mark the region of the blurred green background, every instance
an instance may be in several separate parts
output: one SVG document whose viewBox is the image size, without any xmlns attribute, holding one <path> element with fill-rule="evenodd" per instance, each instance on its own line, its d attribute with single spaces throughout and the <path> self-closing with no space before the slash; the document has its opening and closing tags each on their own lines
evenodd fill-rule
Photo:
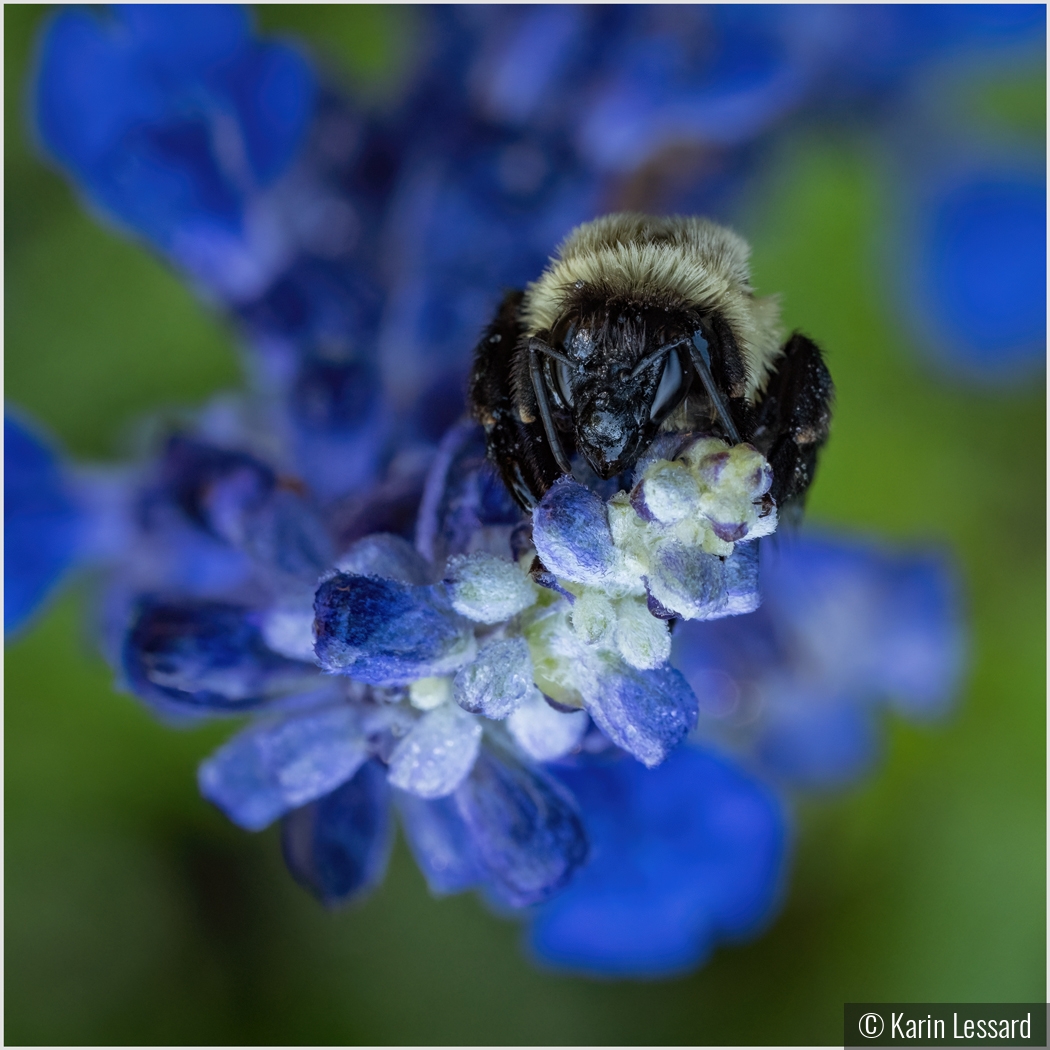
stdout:
<svg viewBox="0 0 1050 1050">
<path fill-rule="evenodd" d="M 493 917 L 471 896 L 434 901 L 400 842 L 384 887 L 361 907 L 328 914 L 296 887 L 282 869 L 276 832 L 240 833 L 196 794 L 195 765 L 230 729 L 223 725 L 180 734 L 158 724 L 135 701 L 112 690 L 112 674 L 93 651 L 83 621 L 81 592 L 68 593 L 6 650 L 6 1043 L 519 1044 L 840 1043 L 843 1001 L 1040 1001 L 1046 998 L 1045 402 L 1043 377 L 1005 393 L 964 387 L 924 369 L 896 321 L 877 255 L 888 185 L 871 141 L 836 128 L 812 127 L 783 146 L 751 194 L 738 225 L 753 243 L 756 287 L 783 293 L 786 320 L 824 345 L 839 392 L 834 430 L 809 507 L 812 521 L 864 533 L 949 545 L 961 563 L 972 621 L 971 675 L 954 716 L 936 727 L 891 726 L 880 772 L 845 795 L 804 803 L 796 812 L 798 839 L 786 906 L 769 931 L 753 944 L 721 948 L 705 968 L 688 978 L 662 983 L 601 983 L 544 974 L 522 957 L 517 926 Z M 94 223 L 62 180 L 34 158 L 23 117 L 33 35 L 45 8 L 5 6 L 6 398 L 35 412 L 78 457 L 104 459 L 125 450 L 133 420 L 159 405 L 192 405 L 239 378 L 232 335 L 154 258 Z M 395 76 L 410 16 L 402 9 L 268 7 L 260 15 L 264 27 L 304 35 L 368 91 Z M 966 101 L 972 118 L 1017 134 L 1044 135 L 1045 74 L 979 86 Z"/>
</svg>

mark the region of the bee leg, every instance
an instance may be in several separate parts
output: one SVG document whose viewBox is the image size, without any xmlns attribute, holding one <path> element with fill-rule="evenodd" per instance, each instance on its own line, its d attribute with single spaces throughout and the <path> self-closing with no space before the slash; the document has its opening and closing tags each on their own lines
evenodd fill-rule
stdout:
<svg viewBox="0 0 1050 1050">
<path fill-rule="evenodd" d="M 533 388 L 542 424 L 555 459 L 563 473 L 570 474 L 571 470 L 551 415 L 539 355 L 542 350 L 538 340 L 534 338 L 529 342 L 529 370 Z"/>
<path fill-rule="evenodd" d="M 476 348 L 468 395 L 472 417 L 484 426 L 489 458 L 499 470 L 506 486 L 523 509 L 529 512 L 560 474 L 559 466 L 553 458 L 538 421 L 525 421 L 519 409 L 515 392 L 519 382 L 515 376 L 520 364 L 525 388 L 531 392 L 531 384 L 527 375 L 527 351 L 522 342 L 522 333 L 518 315 L 523 293 L 511 290 L 505 297 L 496 316 L 483 334 Z"/>
<path fill-rule="evenodd" d="M 710 400 L 714 406 L 726 431 L 727 436 L 733 444 L 739 444 L 741 439 L 733 420 L 711 374 L 710 361 L 710 353 L 706 339 L 698 330 L 691 338 L 690 353 L 693 364 Z"/>
<path fill-rule="evenodd" d="M 818 454 L 828 437 L 834 387 L 818 346 L 796 331 L 785 345 L 774 372 L 770 375 L 764 394 L 756 406 L 755 425 L 751 440 L 766 457 L 774 471 L 771 494 L 778 505 L 786 505 L 789 518 L 800 516 L 805 495 L 813 478 Z"/>
</svg>

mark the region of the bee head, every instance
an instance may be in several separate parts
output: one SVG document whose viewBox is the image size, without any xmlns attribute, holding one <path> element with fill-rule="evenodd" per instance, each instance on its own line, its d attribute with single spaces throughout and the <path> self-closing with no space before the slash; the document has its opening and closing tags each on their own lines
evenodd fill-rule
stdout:
<svg viewBox="0 0 1050 1050">
<path fill-rule="evenodd" d="M 652 442 L 665 419 L 683 401 L 691 382 L 688 345 L 700 322 L 684 313 L 624 300 L 574 308 L 564 314 L 541 345 L 542 369 L 559 429 L 571 430 L 576 448 L 601 478 L 610 478 L 630 468 Z"/>
<path fill-rule="evenodd" d="M 527 286 L 493 325 L 477 358 L 472 399 L 477 417 L 486 424 L 490 450 L 525 508 L 538 500 L 560 474 L 572 473 L 572 454 L 584 456 L 597 475 L 609 479 L 633 467 L 662 429 L 711 430 L 735 444 L 752 432 L 755 408 L 782 354 L 778 304 L 774 297 L 757 298 L 751 288 L 747 243 L 733 232 L 703 218 L 616 213 L 580 225 L 569 234 L 538 279 Z M 506 334 L 511 351 L 503 357 L 497 347 Z"/>
</svg>

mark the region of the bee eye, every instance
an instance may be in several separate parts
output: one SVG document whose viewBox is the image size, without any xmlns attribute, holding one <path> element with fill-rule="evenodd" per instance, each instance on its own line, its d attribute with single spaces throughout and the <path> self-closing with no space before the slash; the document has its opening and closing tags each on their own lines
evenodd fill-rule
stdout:
<svg viewBox="0 0 1050 1050">
<path fill-rule="evenodd" d="M 563 362 L 559 360 L 555 362 L 555 369 L 559 394 L 566 407 L 573 407 L 573 399 L 570 378 L 570 371 L 567 365 Z"/>
<path fill-rule="evenodd" d="M 668 353 L 658 386 L 650 410 L 650 419 L 655 420 L 666 406 L 674 399 L 681 389 L 683 376 L 679 355 L 673 350 Z"/>
<path fill-rule="evenodd" d="M 564 318 L 555 325 L 552 333 L 551 344 L 554 347 L 566 352 L 570 351 L 573 340 L 576 334 L 577 328 L 576 324 L 568 318 Z"/>
</svg>

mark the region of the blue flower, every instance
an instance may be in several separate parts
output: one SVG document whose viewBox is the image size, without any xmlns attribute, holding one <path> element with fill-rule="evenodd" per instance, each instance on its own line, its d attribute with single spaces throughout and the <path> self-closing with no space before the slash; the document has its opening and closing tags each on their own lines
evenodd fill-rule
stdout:
<svg viewBox="0 0 1050 1050">
<path fill-rule="evenodd" d="M 160 703 L 161 709 L 171 704 L 230 713 L 260 706 L 271 696 L 289 692 L 315 682 L 316 672 L 310 664 L 300 663 L 276 653 L 267 646 L 260 616 L 248 607 L 223 602 L 194 600 L 173 601 L 147 596 L 139 601 L 124 643 L 123 670 L 129 687 L 143 698 Z"/>
<path fill-rule="evenodd" d="M 262 388 L 275 394 L 277 424 L 286 427 L 298 470 L 326 497 L 335 497 L 371 481 L 389 438 L 390 418 L 382 397 L 374 344 L 384 295 L 371 273 L 385 189 L 363 176 L 387 148 L 383 133 L 319 86 L 316 76 L 297 50 L 253 38 L 245 8 L 140 8 L 132 6 L 101 15 L 69 11 L 56 16 L 44 35 L 36 85 L 35 118 L 44 146 L 74 177 L 95 208 L 141 236 L 188 272 L 206 294 L 230 304 L 255 350 L 253 369 Z M 325 472 L 313 469 L 320 460 L 331 464 Z"/>
<path fill-rule="evenodd" d="M 1011 373 L 1031 362 L 1042 361 L 1046 338 L 1046 214 L 1045 179 L 1002 176 L 991 172 L 944 192 L 933 213 L 930 226 L 918 235 L 928 237 L 926 265 L 921 269 L 925 279 L 914 287 L 917 299 L 926 302 L 932 318 L 942 334 L 941 343 L 953 346 L 955 360 L 973 369 Z"/>
<path fill-rule="evenodd" d="M 371 575 L 338 574 L 322 583 L 315 600 L 316 652 L 323 667 L 375 685 L 396 685 L 455 670 L 474 656 L 474 636 L 468 624 L 456 615 L 443 587 L 415 586 Z"/>
<path fill-rule="evenodd" d="M 965 667 L 966 638 L 961 615 L 958 583 L 949 562 L 938 553 L 898 552 L 869 543 L 806 534 L 783 539 L 764 550 L 760 577 L 763 603 L 756 613 L 717 621 L 681 623 L 675 633 L 672 660 L 691 684 L 700 702 L 700 734 L 732 743 L 762 763 L 769 772 L 791 784 L 811 789 L 836 786 L 853 780 L 871 767 L 879 747 L 879 709 L 887 706 L 908 717 L 927 720 L 943 715 L 953 702 Z"/>
<path fill-rule="evenodd" d="M 875 33 L 851 57 L 863 64 L 882 53 L 883 73 L 894 74 L 900 86 L 893 95 L 894 119 L 883 135 L 883 146 L 893 165 L 883 245 L 889 282 L 920 351 L 953 380 L 1019 382 L 1041 369 L 1045 358 L 1046 211 L 1045 135 L 1035 129 L 1029 138 L 981 113 L 977 102 L 999 82 L 1030 76 L 1039 96 L 1045 70 L 1045 9 L 1009 5 L 910 6 L 864 9 Z M 887 51 L 883 38 L 890 24 L 899 48 Z M 951 53 L 951 61 L 936 57 Z"/>
<path fill-rule="evenodd" d="M 898 231 L 890 246 L 900 266 L 894 288 L 926 354 L 953 376 L 979 381 L 1018 382 L 1044 366 L 1046 333 L 1046 182 L 1042 162 L 1011 149 L 997 147 L 994 159 L 982 155 L 989 147 L 966 149 L 957 144 L 943 148 L 921 164 L 908 183 L 908 197 L 897 222 Z"/>
<path fill-rule="evenodd" d="M 333 792 L 297 810 L 286 819 L 282 831 L 282 849 L 287 866 L 298 882 L 329 906 L 341 905 L 375 887 L 383 878 L 392 841 L 392 824 L 388 802 L 389 789 L 379 763 L 369 761 L 351 778 Z"/>
<path fill-rule="evenodd" d="M 158 549 L 140 573 L 142 585 L 187 588 L 196 593 L 216 593 L 233 586 L 252 571 L 262 574 L 272 591 L 311 590 L 319 574 L 332 563 L 331 541 L 312 499 L 303 496 L 280 478 L 276 470 L 254 454 L 177 433 L 167 440 L 157 462 L 145 471 L 137 499 L 137 541 Z M 222 562 L 229 575 L 219 573 L 213 586 L 211 565 Z M 163 562 L 174 555 L 179 562 L 169 570 Z M 202 573 L 194 571 L 192 560 L 200 561 Z"/>
<path fill-rule="evenodd" d="M 612 744 L 618 740 L 647 761 L 659 762 L 692 722 L 687 717 L 651 755 L 639 741 L 677 709 L 667 702 L 670 687 L 684 689 L 686 711 L 696 703 L 676 671 L 605 667 L 588 711 L 556 709 L 534 687 L 529 644 L 499 632 L 543 592 L 509 561 L 476 546 L 509 547 L 522 519 L 487 462 L 476 426 L 456 426 L 414 498 L 421 506 L 418 532 L 447 562 L 444 572 L 401 536 L 372 532 L 340 552 L 317 538 L 330 535 L 307 496 L 284 488 L 279 472 L 256 453 L 182 432 L 165 441 L 154 462 L 138 469 L 126 500 L 128 544 L 112 575 L 111 590 L 127 610 L 118 658 L 124 685 L 173 722 L 248 713 L 252 720 L 200 766 L 200 790 L 238 825 L 254 831 L 281 820 L 284 855 L 293 876 L 331 907 L 357 898 L 381 880 L 390 845 L 392 799 L 422 869 L 436 893 L 477 889 L 501 909 L 523 910 L 537 951 L 559 965 L 592 972 L 660 973 L 696 963 L 715 940 L 739 936 L 769 912 L 782 876 L 784 828 L 767 791 L 724 759 L 672 757 L 659 779 L 637 779 L 642 767 Z M 667 926 L 608 953 L 604 969 L 571 924 L 573 909 L 609 897 L 605 889 L 572 898 L 557 914 L 527 910 L 559 901 L 582 877 L 603 885 L 612 853 L 609 829 L 635 810 L 641 823 L 653 804 L 684 822 L 673 844 L 651 826 L 661 847 L 630 835 L 615 848 L 627 851 L 614 867 L 625 870 L 648 854 L 660 871 L 647 894 L 657 907 L 693 909 L 688 948 L 666 947 Z M 194 567 L 213 562 L 220 550 L 240 569 L 224 577 Z M 719 812 L 741 814 L 735 838 L 719 825 Z M 605 791 L 610 776 L 619 793 Z"/>
<path fill-rule="evenodd" d="M 598 214 L 601 188 L 593 171 L 583 165 L 564 136 L 543 134 L 530 129 L 512 129 L 464 115 L 441 124 L 442 141 L 440 150 L 425 136 L 406 152 L 403 183 L 392 207 L 384 252 L 398 261 L 389 292 L 390 311 L 379 338 L 393 397 L 410 404 L 444 374 L 464 375 L 478 334 L 493 316 L 506 288 L 523 286 L 543 269 L 552 248 L 570 228 Z"/>
<path fill-rule="evenodd" d="M 845 9 L 427 9 L 428 35 L 411 82 L 384 114 L 366 115 L 326 87 L 295 49 L 253 38 L 244 8 L 129 8 L 55 15 L 43 37 L 34 100 L 39 137 L 97 211 L 158 249 L 234 317 L 249 347 L 250 394 L 216 402 L 117 478 L 85 488 L 115 540 L 92 547 L 107 566 L 103 635 L 123 685 L 172 723 L 238 715 L 248 721 L 199 768 L 200 791 L 238 825 L 253 832 L 281 821 L 284 858 L 294 878 L 329 907 L 362 897 L 383 878 L 395 814 L 433 892 L 479 891 L 495 908 L 521 916 L 533 954 L 552 967 L 608 976 L 665 976 L 699 965 L 717 942 L 749 936 L 773 915 L 785 875 L 788 831 L 780 802 L 761 776 L 816 788 L 852 778 L 875 754 L 879 705 L 922 717 L 946 708 L 960 673 L 962 644 L 953 581 L 938 561 L 828 541 L 770 544 L 769 470 L 756 452 L 679 434 L 639 465 L 629 494 L 567 480 L 555 485 L 530 518 L 520 511 L 487 458 L 482 428 L 461 419 L 469 350 L 504 289 L 534 278 L 567 230 L 632 193 L 630 176 L 682 168 L 659 203 L 707 207 L 713 190 L 676 151 L 723 151 L 722 173 L 747 169 L 747 146 L 826 90 L 888 91 L 885 69 L 966 39 L 956 17 Z M 20 432 L 8 441 L 22 522 L 48 536 L 24 588 L 27 609 L 71 560 L 70 503 L 49 453 Z M 954 310 L 971 276 L 945 251 L 925 270 Z M 964 245 L 982 233 L 988 202 L 961 197 L 950 214 Z M 850 52 L 874 25 L 886 30 L 853 71 Z M 734 465 L 717 491 L 711 459 Z"/>
<path fill-rule="evenodd" d="M 335 705 L 305 712 L 300 717 L 264 719 L 233 738 L 200 766 L 199 781 L 202 794 L 221 808 L 238 825 L 252 831 L 264 828 L 292 809 L 321 798 L 354 777 L 370 757 L 358 712 L 348 705 Z"/>
<path fill-rule="evenodd" d="M 804 100 L 821 53 L 806 42 L 819 37 L 813 30 L 827 17 L 817 9 L 778 12 L 726 6 L 677 9 L 639 8 L 605 57 L 602 82 L 595 101 L 581 121 L 578 133 L 581 150 L 602 169 L 625 171 L 679 143 L 696 141 L 714 145 L 735 145 L 752 139 Z"/>
<path fill-rule="evenodd" d="M 256 384 L 271 397 L 271 424 L 287 431 L 286 445 L 297 470 L 322 498 L 335 499 L 373 481 L 389 444 L 392 422 L 376 360 L 376 340 L 384 293 L 373 275 L 377 239 L 389 186 L 371 176 L 390 147 L 386 133 L 323 88 L 298 50 L 253 38 L 245 7 L 131 7 L 102 12 L 66 11 L 53 18 L 43 36 L 35 88 L 35 119 L 42 145 L 69 173 L 95 210 L 141 237 L 183 269 L 207 297 L 230 305 L 254 351 L 250 364 Z"/>
<path fill-rule="evenodd" d="M 573 972 L 612 977 L 660 977 L 688 971 L 706 959 L 716 942 L 752 936 L 771 917 L 781 891 L 788 834 L 781 804 L 770 790 L 723 756 L 689 746 L 678 749 L 664 764 L 650 771 L 629 760 L 586 759 L 560 766 L 556 773 L 578 799 L 591 843 L 592 859 L 568 889 L 533 913 L 528 934 L 529 947 L 544 964 Z"/>
<path fill-rule="evenodd" d="M 852 108 L 859 104 L 892 105 L 910 88 L 915 75 L 951 56 L 952 63 L 979 49 L 1008 51 L 1017 46 L 1042 41 L 1045 36 L 1045 11 L 1035 6 L 1019 4 L 876 4 L 868 5 L 826 5 L 822 39 L 829 66 L 823 87 L 832 89 L 818 101 L 826 107 L 840 110 L 845 102 Z"/>
<path fill-rule="evenodd" d="M 5 595 L 5 634 L 15 631 L 27 621 L 75 561 L 83 542 L 83 524 L 68 477 L 54 450 L 25 424 L 5 411 L 4 459 Z"/>
<path fill-rule="evenodd" d="M 551 774 L 489 751 L 481 756 L 471 776 L 451 795 L 430 801 L 408 792 L 397 792 L 396 803 L 409 844 L 433 892 L 441 894 L 481 888 L 502 907 L 521 908 L 550 898 L 569 884 L 588 856 L 587 837 L 574 799 Z"/>
<path fill-rule="evenodd" d="M 98 13 L 69 9 L 53 17 L 42 39 L 35 97 L 36 124 L 45 147 L 76 179 L 94 209 L 141 236 L 207 285 L 241 294 L 267 282 L 272 258 L 283 250 L 266 228 L 253 229 L 247 205 L 251 195 L 273 184 L 296 156 L 314 107 L 317 89 L 313 73 L 299 54 L 286 46 L 261 44 L 251 38 L 246 8 L 211 4 L 196 7 L 129 5 Z"/>
</svg>

